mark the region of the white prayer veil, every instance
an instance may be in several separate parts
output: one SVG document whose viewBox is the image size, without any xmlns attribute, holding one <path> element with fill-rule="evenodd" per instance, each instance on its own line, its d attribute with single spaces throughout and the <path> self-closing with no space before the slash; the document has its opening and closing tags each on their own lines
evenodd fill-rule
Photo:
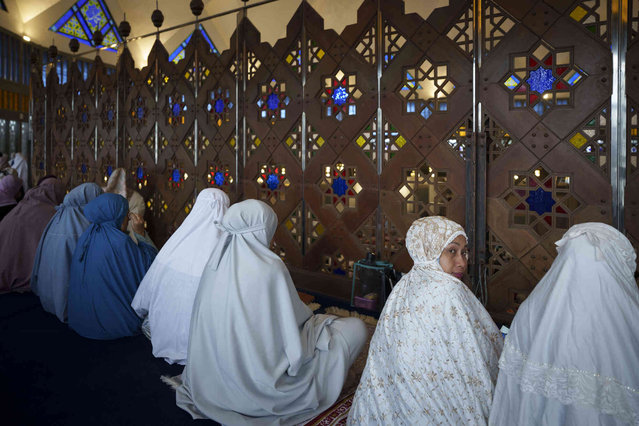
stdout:
<svg viewBox="0 0 639 426">
<path fill-rule="evenodd" d="M 502 340 L 497 328 L 485 309 L 463 282 L 444 271 L 439 263 L 439 258 L 446 246 L 460 235 L 467 236 L 460 225 L 443 217 L 424 217 L 413 222 L 406 236 L 406 245 L 415 265 L 396 285 L 386 302 L 370 346 L 367 362 L 348 419 L 350 425 L 404 424 L 415 425 L 448 424 L 484 425 L 489 414 Z"/>
<path fill-rule="evenodd" d="M 634 280 L 636 254 L 627 238 L 610 226 L 600 223 L 586 223 L 571 227 L 557 244 L 558 254 L 550 269 L 520 307 L 513 321 L 499 365 L 500 371 L 490 423 L 495 425 L 530 424 L 639 424 L 639 291 Z"/>
<path fill-rule="evenodd" d="M 132 302 L 132 307 L 141 318 L 148 316 L 153 346 L 153 355 L 159 358 L 164 358 L 167 362 L 184 364 L 187 357 L 189 327 L 193 303 L 204 268 L 216 246 L 222 244 L 222 232 L 216 224 L 223 216 L 230 204 L 228 196 L 222 190 L 210 188 L 200 192 L 193 208 L 187 217 L 161 249 L 141 283 Z"/>
<path fill-rule="evenodd" d="M 123 196 L 128 200 L 127 188 L 126 183 L 126 173 L 125 169 L 121 168 L 116 168 L 111 174 L 108 179 L 107 184 L 103 189 L 105 193 L 115 193 Z"/>
</svg>

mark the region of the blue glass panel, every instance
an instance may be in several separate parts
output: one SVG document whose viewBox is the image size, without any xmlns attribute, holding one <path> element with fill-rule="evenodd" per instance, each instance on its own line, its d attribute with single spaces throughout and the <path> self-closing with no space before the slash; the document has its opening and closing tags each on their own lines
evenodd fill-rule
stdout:
<svg viewBox="0 0 639 426">
<path fill-rule="evenodd" d="M 432 111 L 429 109 L 428 108 L 424 108 L 421 113 L 421 115 L 425 118 L 423 119 L 427 119 L 432 115 Z"/>
<path fill-rule="evenodd" d="M 137 170 L 136 171 L 136 175 L 137 179 L 142 179 L 144 176 L 144 170 L 142 166 L 138 166 Z"/>
<path fill-rule="evenodd" d="M 268 108 L 272 110 L 276 110 L 278 108 L 279 104 L 279 100 L 278 96 L 274 93 L 272 93 L 268 96 L 267 100 L 267 104 Z"/>
<path fill-rule="evenodd" d="M 117 50 L 109 46 L 116 42 L 122 42 L 123 40 L 118 31 L 114 20 L 104 0 L 79 0 L 72 6 L 48 29 L 70 38 L 75 38 L 80 42 L 94 47 L 92 36 L 93 31 L 99 29 L 105 36 L 106 49 L 114 52 Z"/>
<path fill-rule="evenodd" d="M 140 120 L 144 118 L 144 109 L 142 107 L 138 107 L 137 110 L 137 116 Z"/>
<path fill-rule="evenodd" d="M 174 103 L 172 107 L 172 110 L 173 116 L 177 117 L 180 113 L 180 106 L 178 103 Z"/>
<path fill-rule="evenodd" d="M 172 174 L 172 181 L 175 182 L 180 182 L 181 176 L 179 169 L 175 168 L 177 169 L 173 169 Z"/>
<path fill-rule="evenodd" d="M 267 185 L 272 191 L 278 188 L 279 184 L 279 177 L 275 174 L 271 174 L 267 177 L 266 182 Z"/>
<path fill-rule="evenodd" d="M 113 168 L 110 164 L 107 168 L 106 173 L 108 178 L 109 177 L 110 177 L 113 171 Z"/>
<path fill-rule="evenodd" d="M 215 103 L 215 109 L 216 113 L 220 114 L 221 113 L 224 111 L 224 102 L 222 99 L 218 99 Z"/>
<path fill-rule="evenodd" d="M 86 174 L 87 172 L 87 168 L 86 164 L 82 163 L 84 164 L 81 164 L 81 172 L 82 174 Z"/>
<path fill-rule="evenodd" d="M 529 85 L 531 91 L 535 91 L 541 94 L 546 91 L 552 89 L 554 81 L 556 80 L 551 71 L 552 70 L 541 67 L 530 72 L 529 78 L 526 80 Z"/>
<path fill-rule="evenodd" d="M 83 112 L 81 116 L 81 120 L 84 124 L 85 123 L 88 121 L 88 116 L 87 112 Z"/>
<path fill-rule="evenodd" d="M 343 269 L 339 268 L 335 268 L 337 269 L 334 269 L 333 274 L 340 275 L 346 275 L 346 273 Z"/>
<path fill-rule="evenodd" d="M 107 111 L 107 117 L 108 121 L 112 121 L 114 117 L 114 111 L 110 109 L 110 110 Z"/>
<path fill-rule="evenodd" d="M 336 177 L 338 178 L 333 179 L 332 186 L 333 191 L 336 195 L 341 196 L 345 195 L 346 191 L 348 188 L 346 181 L 340 177 Z"/>
<path fill-rule="evenodd" d="M 224 184 L 225 180 L 224 174 L 220 171 L 217 171 L 214 175 L 214 181 L 217 186 L 221 186 Z"/>
<path fill-rule="evenodd" d="M 169 56 L 169 60 L 177 63 L 181 59 L 184 57 L 184 50 L 192 37 L 193 31 Z M 204 39 L 207 43 L 212 52 L 219 55 L 219 53 L 205 29 L 204 29 L 200 23 L 198 29 L 199 29 Z M 180 58 L 177 56 L 181 54 Z"/>
<path fill-rule="evenodd" d="M 527 202 L 531 210 L 536 212 L 540 217 L 544 214 L 552 211 L 552 207 L 556 202 L 552 197 L 552 193 L 545 191 L 539 186 L 536 191 L 531 191 L 526 199 L 526 203 Z"/>
<path fill-rule="evenodd" d="M 519 85 L 520 81 L 516 76 L 512 75 L 504 82 L 504 84 L 505 86 L 512 90 L 513 89 L 517 87 Z"/>
<path fill-rule="evenodd" d="M 338 87 L 332 94 L 332 98 L 336 104 L 340 106 L 347 102 L 348 96 L 347 90 L 342 87 Z"/>
</svg>

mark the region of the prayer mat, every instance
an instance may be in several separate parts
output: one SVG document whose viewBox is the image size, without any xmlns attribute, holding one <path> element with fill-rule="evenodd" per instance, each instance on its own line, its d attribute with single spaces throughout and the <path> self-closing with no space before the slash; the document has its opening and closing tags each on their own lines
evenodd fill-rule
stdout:
<svg viewBox="0 0 639 426">
<path fill-rule="evenodd" d="M 349 412 L 353 402 L 354 392 L 341 399 L 322 413 L 310 421 L 305 424 L 305 426 L 339 426 L 346 425 Z"/>
</svg>

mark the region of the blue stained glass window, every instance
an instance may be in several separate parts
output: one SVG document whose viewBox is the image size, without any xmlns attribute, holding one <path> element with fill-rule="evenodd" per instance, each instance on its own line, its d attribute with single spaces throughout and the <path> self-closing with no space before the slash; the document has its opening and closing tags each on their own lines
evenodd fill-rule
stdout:
<svg viewBox="0 0 639 426">
<path fill-rule="evenodd" d="M 215 101 L 215 112 L 219 114 L 221 114 L 224 110 L 224 101 L 221 99 L 219 99 Z"/>
<path fill-rule="evenodd" d="M 519 85 L 520 81 L 516 76 L 512 75 L 504 82 L 504 84 L 505 86 L 512 90 L 513 89 L 517 87 Z"/>
<path fill-rule="evenodd" d="M 551 90 L 556 79 L 555 78 L 552 73 L 552 70 L 541 67 L 535 70 L 530 72 L 529 78 L 526 80 L 529 85 L 531 91 L 535 91 L 541 94 L 547 90 Z"/>
<path fill-rule="evenodd" d="M 138 166 L 137 170 L 136 171 L 136 175 L 137 179 L 142 179 L 144 176 L 144 170 L 142 166 Z"/>
<path fill-rule="evenodd" d="M 348 97 L 348 93 L 345 88 L 340 86 L 341 87 L 336 88 L 332 95 L 332 99 L 334 100 L 335 104 L 340 106 L 347 102 Z"/>
<path fill-rule="evenodd" d="M 224 184 L 225 180 L 224 174 L 220 171 L 217 171 L 214 175 L 214 181 L 217 186 L 221 186 Z"/>
<path fill-rule="evenodd" d="M 82 163 L 84 164 L 81 164 L 81 172 L 82 174 L 86 174 L 87 172 L 87 168 L 86 164 Z"/>
<path fill-rule="evenodd" d="M 80 42 L 95 47 L 92 35 L 94 31 L 98 30 L 103 34 L 104 38 L 103 43 L 109 51 L 117 51 L 113 44 L 124 41 L 118 31 L 117 26 L 104 0 L 78 0 L 75 4 L 62 15 L 49 29 L 50 30 L 70 38 L 75 38 Z"/>
<path fill-rule="evenodd" d="M 175 168 L 172 172 L 172 181 L 175 182 L 180 182 L 181 176 L 179 169 Z"/>
<path fill-rule="evenodd" d="M 267 100 L 267 104 L 268 108 L 272 110 L 276 110 L 278 108 L 279 104 L 279 100 L 278 96 L 274 93 L 272 93 L 268 96 Z"/>
<path fill-rule="evenodd" d="M 138 119 L 143 119 L 144 117 L 144 109 L 142 107 L 138 107 L 137 110 L 137 115 Z"/>
<path fill-rule="evenodd" d="M 113 167 L 110 165 L 108 165 L 107 168 L 106 173 L 108 178 L 109 177 L 110 177 L 113 171 Z"/>
<path fill-rule="evenodd" d="M 552 211 L 552 207 L 556 202 L 552 197 L 552 193 L 545 191 L 539 186 L 535 191 L 531 191 L 526 199 L 526 203 L 527 202 L 531 210 L 536 212 L 540 217 L 544 214 Z"/>
<path fill-rule="evenodd" d="M 169 60 L 175 63 L 179 62 L 179 60 L 184 58 L 184 51 L 192 37 L 193 33 L 191 33 L 171 54 L 169 57 Z M 217 50 L 210 37 L 200 23 L 198 29 L 199 29 L 204 39 L 207 43 L 211 51 L 219 56 L 219 51 Z"/>
<path fill-rule="evenodd" d="M 275 174 L 270 174 L 267 178 L 266 183 L 267 185 L 272 191 L 278 188 L 279 184 L 279 177 Z"/>
<path fill-rule="evenodd" d="M 85 123 L 88 121 L 88 116 L 87 112 L 83 112 L 81 116 L 81 120 L 84 124 Z"/>
<path fill-rule="evenodd" d="M 173 104 L 172 109 L 173 116 L 177 117 L 180 113 L 180 106 L 177 102 Z"/>
<path fill-rule="evenodd" d="M 341 196 L 345 195 L 346 191 L 348 187 L 346 181 L 340 177 L 338 176 L 337 178 L 333 179 L 332 186 L 333 191 L 336 195 Z"/>
<path fill-rule="evenodd" d="M 114 117 L 114 111 L 110 109 L 110 110 L 107 111 L 107 119 L 110 121 L 112 121 Z"/>
</svg>

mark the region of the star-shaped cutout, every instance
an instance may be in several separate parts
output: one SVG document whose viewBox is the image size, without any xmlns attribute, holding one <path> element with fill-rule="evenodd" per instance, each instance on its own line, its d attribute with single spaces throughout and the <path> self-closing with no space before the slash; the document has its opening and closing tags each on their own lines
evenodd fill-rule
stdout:
<svg viewBox="0 0 639 426">
<path fill-rule="evenodd" d="M 552 207 L 556 202 L 552 197 L 552 193 L 545 191 L 539 186 L 535 191 L 531 191 L 525 201 L 527 202 L 531 210 L 536 212 L 540 217 L 544 214 L 552 211 Z"/>
</svg>

